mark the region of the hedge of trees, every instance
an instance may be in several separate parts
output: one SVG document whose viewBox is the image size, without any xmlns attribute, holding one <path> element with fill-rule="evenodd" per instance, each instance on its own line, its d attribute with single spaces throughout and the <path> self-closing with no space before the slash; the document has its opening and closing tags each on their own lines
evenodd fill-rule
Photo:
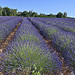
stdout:
<svg viewBox="0 0 75 75">
<path fill-rule="evenodd" d="M 67 18 L 67 13 L 65 12 L 63 13 L 59 12 L 55 15 L 53 14 L 49 14 L 47 15 L 42 13 L 38 14 L 37 12 L 29 11 L 29 12 L 25 10 L 26 11 L 21 12 L 17 12 L 17 9 L 11 9 L 7 7 L 2 8 L 0 5 L 0 16 L 17 16 L 30 17 L 44 17 L 57 18 Z"/>
</svg>

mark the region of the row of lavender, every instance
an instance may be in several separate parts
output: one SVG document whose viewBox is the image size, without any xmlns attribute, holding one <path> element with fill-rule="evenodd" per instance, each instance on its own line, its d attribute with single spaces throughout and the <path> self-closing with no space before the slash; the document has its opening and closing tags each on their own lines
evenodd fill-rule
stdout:
<svg viewBox="0 0 75 75">
<path fill-rule="evenodd" d="M 1 15 L 0 20 L 0 41 L 4 39 L 5 39 L 6 36 L 9 35 L 9 34 L 15 27 L 22 19 L 22 17 L 2 17 Z"/>
<path fill-rule="evenodd" d="M 48 48 L 46 44 L 44 39 L 43 38 L 36 29 L 27 18 L 24 18 L 24 19 L 17 32 L 16 33 L 14 38 L 11 43 L 7 49 L 6 55 L 3 56 L 5 56 L 2 61 L 1 65 L 2 65 L 1 71 L 4 71 L 9 72 L 15 70 L 14 72 L 15 73 L 16 73 L 15 71 L 19 70 L 18 71 L 18 74 L 20 69 L 20 72 L 21 70 L 20 75 L 23 70 L 25 72 L 27 71 L 28 73 L 28 71 L 32 73 L 32 75 L 39 75 L 45 72 L 52 72 L 50 71 L 56 72 L 57 70 L 61 70 L 62 63 L 59 60 L 57 55 L 53 52 L 51 52 L 52 50 Z"/>
<path fill-rule="evenodd" d="M 5 16 L 7 17 L 3 16 L 0 16 L 0 23 L 13 19 L 15 17 Z"/>
<path fill-rule="evenodd" d="M 69 32 L 65 31 L 58 27 L 59 26 L 64 26 L 62 25 L 61 25 L 60 20 L 61 22 L 61 19 L 56 19 L 58 21 L 56 24 L 54 25 L 52 25 L 53 21 L 54 21 L 56 20 L 54 19 L 49 18 L 49 21 L 47 18 L 47 20 L 52 24 L 50 24 L 44 23 L 46 22 L 46 19 L 45 17 L 45 19 L 41 18 L 37 18 L 39 20 L 36 20 L 36 18 L 32 18 L 28 18 L 32 23 L 35 27 L 39 29 L 42 35 L 43 35 L 47 38 L 52 39 L 53 43 L 54 43 L 58 50 L 62 52 L 62 56 L 63 56 L 65 60 L 68 64 L 69 65 L 73 67 L 75 70 L 75 35 L 71 32 Z M 45 22 L 42 22 L 41 20 L 43 19 Z M 60 24 L 57 26 L 54 26 L 57 25 L 57 23 L 58 23 Z M 68 19 L 64 19 L 62 20 L 67 20 Z M 52 20 L 50 22 L 50 19 Z M 65 22 L 63 21 L 62 21 L 63 23 Z M 71 26 L 70 24 L 69 26 Z"/>
<path fill-rule="evenodd" d="M 62 30 L 69 32 L 73 32 L 71 33 L 75 34 L 75 19 L 71 19 L 63 18 L 36 18 L 34 19 L 39 20 L 50 25 L 52 25 L 58 27 Z"/>
</svg>

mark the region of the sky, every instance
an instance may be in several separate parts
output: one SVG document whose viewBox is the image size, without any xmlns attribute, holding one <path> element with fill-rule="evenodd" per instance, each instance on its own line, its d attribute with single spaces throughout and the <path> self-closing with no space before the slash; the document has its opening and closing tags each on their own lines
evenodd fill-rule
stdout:
<svg viewBox="0 0 75 75">
<path fill-rule="evenodd" d="M 51 14 L 57 14 L 59 12 L 63 12 L 61 13 L 67 12 L 67 16 L 72 17 L 74 17 L 75 19 L 75 0 L 0 0 L 0 6 L 3 7 L 8 7 L 13 9 L 17 9 L 18 11 L 22 11 L 21 12 L 26 10 L 27 11 L 31 11 L 32 9 L 33 12 L 37 12 L 38 14 L 42 13 L 47 14 L 53 13 Z"/>
</svg>

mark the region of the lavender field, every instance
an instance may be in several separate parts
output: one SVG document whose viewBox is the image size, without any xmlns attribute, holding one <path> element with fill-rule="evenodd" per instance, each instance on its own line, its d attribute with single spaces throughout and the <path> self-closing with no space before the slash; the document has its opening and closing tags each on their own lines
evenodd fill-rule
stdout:
<svg viewBox="0 0 75 75">
<path fill-rule="evenodd" d="M 0 43 L 1 41 L 1 40 L 5 39 L 7 35 L 9 35 L 10 32 L 14 29 L 17 24 L 21 21 L 22 17 L 17 18 L 19 17 L 10 17 L 6 16 L 8 17 L 1 16 L 0 19 Z"/>
<path fill-rule="evenodd" d="M 0 72 L 4 72 L 7 75 L 20 75 L 18 74 L 27 75 L 41 75 L 49 73 L 51 75 L 57 75 L 58 72 L 58 75 L 59 75 L 63 68 L 62 67 L 63 64 L 58 55 L 57 52 L 61 53 L 60 57 L 61 56 L 64 60 L 65 62 L 65 66 L 69 66 L 68 67 L 71 71 L 75 71 L 75 19 L 65 18 L 46 18 L 28 17 L 24 17 L 24 18 L 22 22 L 16 32 L 13 39 L 11 41 L 6 49 L 6 52 L 4 53 L 0 53 Z M 9 34 L 22 19 L 23 17 L 2 17 L 1 15 L 0 20 L 0 41 L 5 39 Z M 54 48 L 55 46 L 56 51 L 46 43 L 46 39 L 51 40 L 53 44 Z"/>
</svg>

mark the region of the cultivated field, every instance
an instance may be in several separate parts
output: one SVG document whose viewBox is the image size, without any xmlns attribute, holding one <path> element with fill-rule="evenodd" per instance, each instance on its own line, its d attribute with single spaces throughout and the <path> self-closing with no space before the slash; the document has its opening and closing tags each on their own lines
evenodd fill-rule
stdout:
<svg viewBox="0 0 75 75">
<path fill-rule="evenodd" d="M 1 16 L 0 19 L 0 74 L 11 75 L 73 75 L 75 71 L 75 19 L 65 18 L 46 18 L 28 17 L 5 17 Z"/>
</svg>

